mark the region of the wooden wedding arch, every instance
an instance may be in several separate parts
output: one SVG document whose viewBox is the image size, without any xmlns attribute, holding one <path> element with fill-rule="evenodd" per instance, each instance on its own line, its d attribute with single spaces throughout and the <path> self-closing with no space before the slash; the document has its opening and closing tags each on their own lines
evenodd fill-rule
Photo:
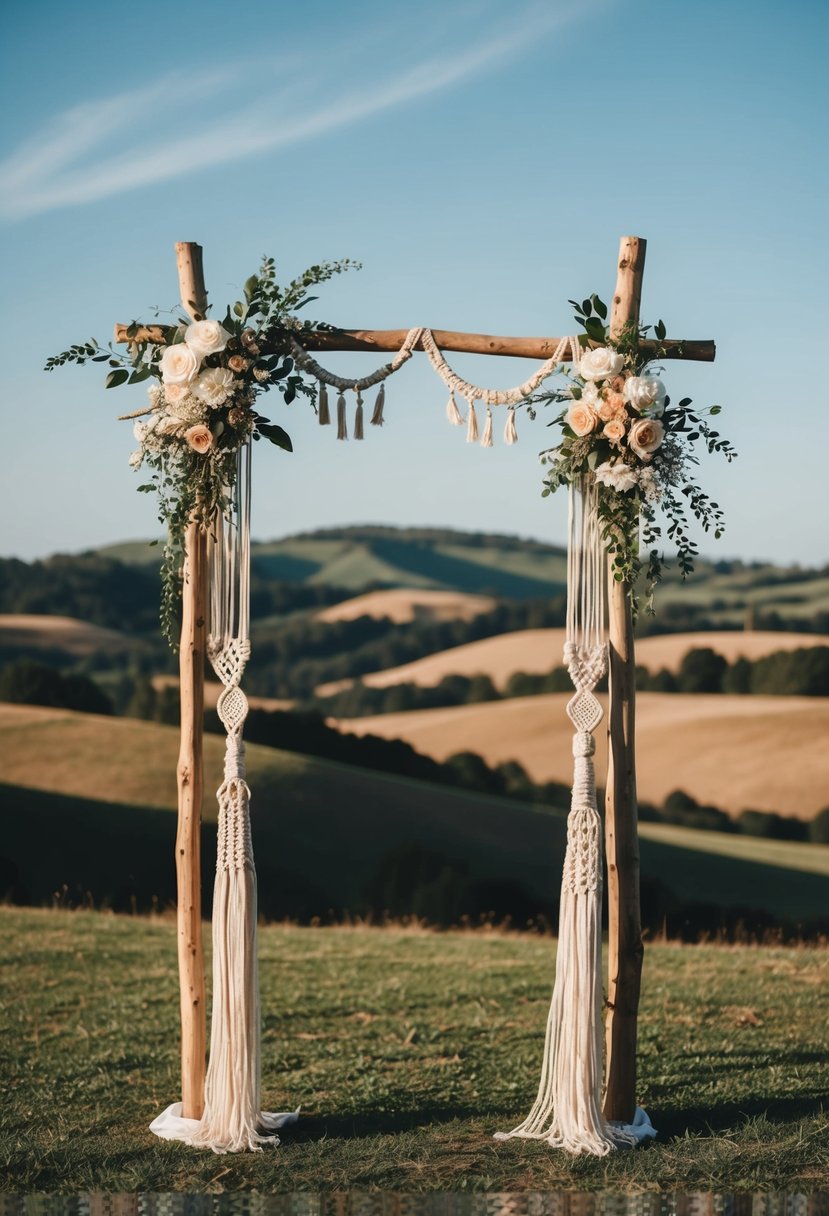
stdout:
<svg viewBox="0 0 829 1216">
<path fill-rule="evenodd" d="M 643 953 L 640 916 L 635 737 L 635 666 L 631 587 L 608 578 L 609 648 L 608 764 L 605 805 L 605 846 L 608 881 L 608 973 L 604 1118 L 630 1124 L 635 1113 L 637 1025 Z M 181 734 L 177 768 L 178 820 L 176 842 L 178 961 L 180 975 L 182 1115 L 196 1119 L 202 1117 L 206 1055 L 206 1008 L 201 909 L 200 826 L 203 791 L 204 674 L 207 644 L 207 533 L 192 523 L 186 536 L 180 657 Z M 610 319 L 611 339 L 638 325 L 646 249 L 643 237 L 621 237 Z M 443 350 L 544 360 L 550 358 L 561 340 L 556 337 L 504 337 L 433 329 L 434 341 Z M 350 329 L 301 334 L 307 350 L 382 352 L 399 350 L 408 331 Z M 175 245 L 182 306 L 192 318 L 204 316 L 207 305 L 201 246 L 190 241 Z M 714 341 L 667 339 L 657 342 L 641 339 L 640 350 L 659 349 L 659 358 L 711 362 L 715 357 Z M 115 342 L 164 341 L 162 327 L 115 326 Z"/>
</svg>

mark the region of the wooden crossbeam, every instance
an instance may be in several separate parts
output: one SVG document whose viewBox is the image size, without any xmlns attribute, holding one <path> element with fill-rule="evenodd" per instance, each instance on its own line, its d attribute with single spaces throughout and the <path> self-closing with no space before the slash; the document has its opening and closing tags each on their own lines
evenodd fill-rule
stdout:
<svg viewBox="0 0 829 1216">
<path fill-rule="evenodd" d="M 431 331 L 438 347 L 442 350 L 487 355 L 545 360 L 551 357 L 562 339 L 558 337 L 511 337 L 435 329 Z M 335 329 L 320 331 L 281 331 L 287 336 L 293 336 L 306 351 L 398 352 L 409 330 Z M 717 354 L 714 340 L 665 339 L 661 342 L 651 339 L 641 339 L 638 348 L 650 357 L 671 360 L 712 362 Z M 164 344 L 176 327 L 163 325 L 131 326 L 119 323 L 115 326 L 114 341 L 120 345 L 131 341 Z M 272 353 L 284 349 L 276 336 L 273 349 L 263 353 Z M 418 342 L 413 349 L 423 350 L 422 344 Z M 569 356 L 561 362 L 569 362 Z"/>
</svg>

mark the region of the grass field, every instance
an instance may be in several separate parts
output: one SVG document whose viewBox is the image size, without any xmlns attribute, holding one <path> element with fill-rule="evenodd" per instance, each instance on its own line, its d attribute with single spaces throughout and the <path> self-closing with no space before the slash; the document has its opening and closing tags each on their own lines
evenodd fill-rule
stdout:
<svg viewBox="0 0 829 1216">
<path fill-rule="evenodd" d="M 21 1192 L 256 1191 L 271 1192 L 389 1189 L 403 1191 L 694 1190 L 822 1190 L 829 1176 L 829 1123 L 824 1102 L 829 1084 L 829 1033 L 823 996 L 829 976 L 825 949 L 650 946 L 646 954 L 640 1029 L 638 1098 L 660 1133 L 655 1144 L 604 1159 L 573 1158 L 539 1143 L 493 1141 L 492 1134 L 521 1120 L 535 1094 L 552 979 L 554 946 L 552 939 L 478 933 L 433 934 L 406 930 L 263 928 L 260 937 L 263 1038 L 263 1102 L 269 1110 L 303 1108 L 299 1124 L 275 1151 L 223 1158 L 153 1139 L 146 1126 L 179 1093 L 174 923 L 170 921 L 2 908 L 0 912 L 0 948 L 5 990 L 0 1020 L 5 1097 L 0 1110 L 0 1190 Z"/>
</svg>

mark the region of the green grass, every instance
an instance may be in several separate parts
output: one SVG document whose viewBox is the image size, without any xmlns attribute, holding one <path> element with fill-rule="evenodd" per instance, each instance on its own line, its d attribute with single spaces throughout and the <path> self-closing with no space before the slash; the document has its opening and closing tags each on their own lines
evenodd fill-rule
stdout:
<svg viewBox="0 0 829 1216">
<path fill-rule="evenodd" d="M 661 1134 L 655 1144 L 604 1159 L 574 1158 L 536 1142 L 495 1143 L 491 1134 L 523 1119 L 536 1090 L 555 949 L 550 939 L 477 933 L 432 934 L 405 930 L 262 928 L 260 944 L 263 1019 L 263 1096 L 267 1109 L 304 1108 L 299 1124 L 274 1152 L 221 1157 L 153 1139 L 146 1126 L 178 1094 L 177 991 L 174 924 L 170 921 L 0 908 L 0 949 L 5 991 L 0 1023 L 5 1096 L 0 1112 L 0 1190 L 80 1192 L 189 1191 L 468 1190 L 820 1190 L 829 1169 L 829 1122 L 823 1105 L 829 1084 L 829 1030 L 825 1014 L 826 952 L 815 949 L 649 946 L 646 956 L 641 1012 L 638 1097 Z"/>
</svg>

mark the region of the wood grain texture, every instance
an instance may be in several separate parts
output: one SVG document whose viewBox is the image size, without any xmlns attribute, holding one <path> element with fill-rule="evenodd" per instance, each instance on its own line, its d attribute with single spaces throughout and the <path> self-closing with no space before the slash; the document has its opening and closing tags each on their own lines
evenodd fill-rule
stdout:
<svg viewBox="0 0 829 1216">
<path fill-rule="evenodd" d="M 605 807 L 606 854 L 608 873 L 608 1008 L 606 1020 L 606 1083 L 604 1113 L 608 1120 L 632 1121 L 636 1105 L 638 1011 L 643 953 L 640 915 L 635 742 L 635 662 L 630 585 L 616 580 L 610 568 L 608 576 L 609 654 L 608 760 Z M 618 337 L 630 325 L 638 325 L 646 242 L 637 237 L 624 237 L 620 244 L 618 271 L 610 322 L 610 336 Z"/>
</svg>

